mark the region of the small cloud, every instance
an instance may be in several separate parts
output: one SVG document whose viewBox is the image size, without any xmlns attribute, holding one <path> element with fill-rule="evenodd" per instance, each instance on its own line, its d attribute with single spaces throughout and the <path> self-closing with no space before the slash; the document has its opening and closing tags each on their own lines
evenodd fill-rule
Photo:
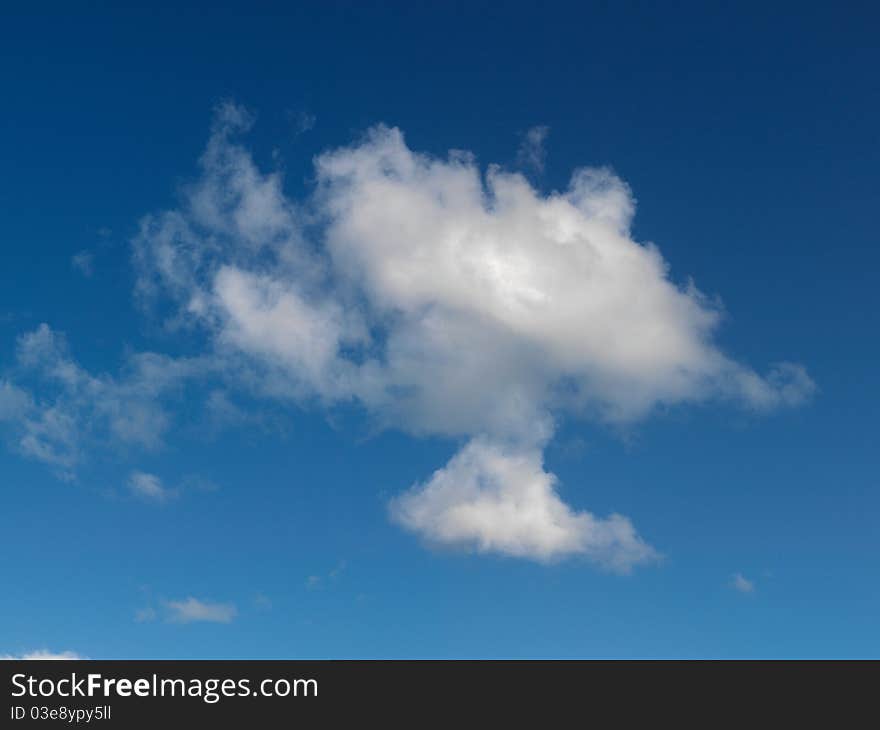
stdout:
<svg viewBox="0 0 880 730">
<path fill-rule="evenodd" d="M 72 267 L 85 277 L 90 278 L 94 272 L 94 255 L 90 252 L 86 250 L 82 250 L 75 254 L 71 259 L 71 263 Z"/>
<path fill-rule="evenodd" d="M 175 495 L 173 491 L 164 487 L 159 477 L 153 474 L 136 471 L 131 474 L 128 481 L 129 490 L 135 495 L 146 500 L 156 502 L 164 502 Z"/>
<path fill-rule="evenodd" d="M 220 623 L 230 623 L 238 613 L 235 606 L 231 604 L 206 602 L 189 596 L 186 600 L 178 601 L 166 601 L 164 605 L 168 611 L 168 622 L 175 623 L 209 622 Z"/>
<path fill-rule="evenodd" d="M 741 593 L 752 594 L 755 590 L 754 582 L 748 579 L 740 573 L 735 573 L 732 577 L 730 583 L 730 587 Z"/>
<path fill-rule="evenodd" d="M 259 592 L 254 598 L 254 604 L 258 609 L 263 610 L 271 610 L 273 605 L 271 600 L 265 595 Z"/>
<path fill-rule="evenodd" d="M 155 621 L 157 617 L 157 613 L 155 609 L 151 607 L 146 607 L 136 611 L 135 616 L 135 621 L 138 623 L 147 623 Z"/>
<path fill-rule="evenodd" d="M 536 448 L 525 453 L 485 438 L 475 438 L 468 444 L 442 469 L 436 471 L 427 483 L 418 483 L 389 503 L 392 519 L 433 546 L 517 557 L 543 562 L 552 562 L 568 556 L 581 556 L 612 572 L 627 574 L 635 567 L 659 562 L 663 557 L 641 537 L 628 517 L 615 513 L 603 518 L 570 508 L 559 496 L 556 475 L 544 470 L 542 453 Z"/>
<path fill-rule="evenodd" d="M 325 575 L 310 575 L 306 581 L 306 587 L 310 590 L 314 590 L 321 587 L 326 583 L 331 582 L 336 580 L 346 568 L 347 564 L 346 560 L 341 560 Z"/>
<path fill-rule="evenodd" d="M 0 660 L 80 660 L 88 658 L 71 651 L 54 652 L 44 649 L 27 652 L 19 655 L 0 655 Z"/>
<path fill-rule="evenodd" d="M 549 126 L 541 125 L 530 128 L 523 136 L 517 155 L 517 161 L 519 165 L 530 168 L 534 171 L 540 173 L 544 170 L 546 155 L 544 144 L 549 132 Z"/>
</svg>

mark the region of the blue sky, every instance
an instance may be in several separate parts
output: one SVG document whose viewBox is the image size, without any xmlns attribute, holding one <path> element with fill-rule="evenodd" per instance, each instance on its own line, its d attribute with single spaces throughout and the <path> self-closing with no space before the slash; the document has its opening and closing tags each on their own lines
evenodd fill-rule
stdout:
<svg viewBox="0 0 880 730">
<path fill-rule="evenodd" d="M 549 657 L 867 657 L 879 654 L 877 289 L 877 11 L 867 4 L 646 7 L 638 3 L 533 5 L 252 4 L 93 10 L 77 14 L 59 5 L 12 12 L 0 33 L 4 107 L 0 122 L 0 577 L 0 656 L 65 651 L 96 658 Z"/>
</svg>

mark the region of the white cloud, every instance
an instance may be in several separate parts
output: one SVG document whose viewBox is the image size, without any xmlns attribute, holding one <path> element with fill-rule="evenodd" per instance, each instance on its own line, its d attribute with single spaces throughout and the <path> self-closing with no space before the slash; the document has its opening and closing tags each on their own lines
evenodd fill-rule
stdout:
<svg viewBox="0 0 880 730">
<path fill-rule="evenodd" d="M 238 613 L 235 605 L 224 603 L 215 603 L 203 601 L 188 596 L 185 600 L 177 601 L 167 601 L 164 605 L 168 612 L 168 621 L 175 623 L 209 622 L 222 623 L 230 623 Z"/>
<path fill-rule="evenodd" d="M 71 259 L 71 264 L 75 270 L 89 279 L 94 273 L 94 256 L 90 251 L 84 250 L 76 253 Z"/>
<path fill-rule="evenodd" d="M 659 555 L 640 538 L 628 518 L 615 514 L 602 520 L 587 512 L 575 512 L 560 499 L 556 491 L 556 477 L 544 470 L 540 450 L 509 449 L 481 437 L 472 441 L 424 485 L 417 485 L 391 503 L 392 517 L 406 528 L 423 535 L 432 543 L 547 561 L 570 555 L 580 554 L 604 567 L 617 572 L 628 572 L 635 565 L 656 560 Z"/>
<path fill-rule="evenodd" d="M 186 190 L 180 209 L 145 218 L 134 246 L 143 301 L 165 294 L 178 303 L 174 325 L 201 328 L 213 338 L 215 360 L 234 363 L 241 379 L 263 395 L 325 403 L 360 402 L 382 426 L 470 439 L 470 443 L 425 485 L 415 487 L 393 504 L 397 521 L 433 542 L 544 560 L 576 553 L 621 570 L 654 556 L 625 517 L 598 518 L 565 505 L 554 490 L 555 477 L 543 470 L 541 455 L 561 412 L 617 425 L 636 422 L 660 406 L 725 399 L 756 411 L 799 404 L 816 388 L 802 366 L 783 362 L 762 376 L 723 353 L 712 341 L 722 312 L 691 283 L 677 285 L 656 245 L 634 241 L 629 230 L 636 206 L 628 186 L 608 169 L 576 169 L 566 190 L 544 195 L 520 175 L 491 166 L 484 173 L 466 152 L 439 159 L 412 151 L 397 128 L 375 127 L 358 143 L 317 157 L 315 193 L 301 202 L 286 197 L 279 173 L 262 173 L 235 136 L 253 122 L 245 111 L 229 103 L 220 108 L 201 166 L 202 176 Z M 528 136 L 534 164 L 547 130 L 535 129 Z"/>
<path fill-rule="evenodd" d="M 81 660 L 87 658 L 70 651 L 54 652 L 43 649 L 28 652 L 18 655 L 0 655 L 0 660 Z"/>
<path fill-rule="evenodd" d="M 159 477 L 153 474 L 136 471 L 129 476 L 128 483 L 129 490 L 135 495 L 145 500 L 159 502 L 164 502 L 174 496 L 175 492 L 165 487 Z"/>
<path fill-rule="evenodd" d="M 746 578 L 740 573 L 735 573 L 731 579 L 730 586 L 735 590 L 742 593 L 753 593 L 755 590 L 754 582 Z"/>
<path fill-rule="evenodd" d="M 543 172 L 546 158 L 546 153 L 544 145 L 549 132 L 549 127 L 544 125 L 539 125 L 531 128 L 524 134 L 518 151 L 517 158 L 518 163 L 524 167 L 530 168 L 536 172 Z"/>
<path fill-rule="evenodd" d="M 371 381 L 359 384 L 359 395 L 384 411 L 403 411 L 402 418 L 428 430 L 467 434 L 504 431 L 563 407 L 597 414 L 604 420 L 620 422 L 645 417 L 656 405 L 726 396 L 760 408 L 788 388 L 792 397 L 807 384 L 791 368 L 775 370 L 773 379 L 765 379 L 725 356 L 710 341 L 721 315 L 691 284 L 681 289 L 668 278 L 668 266 L 655 246 L 637 244 L 628 234 L 635 204 L 626 185 L 608 170 L 576 170 L 567 192 L 545 196 L 536 192 L 521 176 L 490 168 L 484 179 L 469 159 L 435 160 L 410 152 L 398 130 L 377 129 L 363 144 L 324 156 L 317 162 L 323 207 L 332 219 L 326 238 L 332 264 L 346 290 L 354 286 L 365 298 L 372 322 L 386 331 L 376 363 L 384 388 L 379 394 Z M 361 379 L 376 375 L 368 366 L 360 371 Z M 397 393 L 402 386 L 412 395 L 402 398 Z"/>
<path fill-rule="evenodd" d="M 297 202 L 285 197 L 279 173 L 262 173 L 234 136 L 251 125 L 251 117 L 235 105 L 221 107 L 201 163 L 202 175 L 189 189 L 179 210 L 145 218 L 135 245 L 141 295 L 148 298 L 164 292 L 178 302 L 176 325 L 201 327 L 213 336 L 215 359 L 232 359 L 257 391 L 278 397 L 334 403 L 357 400 L 382 424 L 414 432 L 471 438 L 470 443 L 425 485 L 416 486 L 393 503 L 396 521 L 433 542 L 544 560 L 577 553 L 620 571 L 655 556 L 624 516 L 598 518 L 565 505 L 555 491 L 555 477 L 543 470 L 541 451 L 553 434 L 556 415 L 565 412 L 614 424 L 634 423 L 661 405 L 721 399 L 759 410 L 801 403 L 815 388 L 802 365 L 779 363 L 765 378 L 724 354 L 711 342 L 722 312 L 691 284 L 677 286 L 657 246 L 633 241 L 629 226 L 636 207 L 628 186 L 608 169 L 576 169 L 566 191 L 540 194 L 521 176 L 492 166 L 484 173 L 465 152 L 438 159 L 411 151 L 399 130 L 378 126 L 357 144 L 321 155 L 316 161 L 317 189 L 309 199 Z M 526 138 L 531 164 L 540 164 L 546 129 L 536 128 Z M 316 240 L 306 240 L 304 221 L 322 221 Z"/>
</svg>

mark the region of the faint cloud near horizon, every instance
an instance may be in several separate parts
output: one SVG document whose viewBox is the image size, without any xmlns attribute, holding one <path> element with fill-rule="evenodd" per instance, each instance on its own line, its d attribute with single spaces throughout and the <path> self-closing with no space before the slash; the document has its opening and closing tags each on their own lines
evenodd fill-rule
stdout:
<svg viewBox="0 0 880 730">
<path fill-rule="evenodd" d="M 45 649 L 41 649 L 22 653 L 18 655 L 0 655 L 0 660 L 83 660 L 88 658 L 71 651 L 53 652 Z"/>
</svg>

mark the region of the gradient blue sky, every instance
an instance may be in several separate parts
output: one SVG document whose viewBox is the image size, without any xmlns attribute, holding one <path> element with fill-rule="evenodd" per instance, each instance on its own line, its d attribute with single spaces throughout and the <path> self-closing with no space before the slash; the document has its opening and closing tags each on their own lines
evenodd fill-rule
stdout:
<svg viewBox="0 0 880 730">
<path fill-rule="evenodd" d="M 571 657 L 876 657 L 880 652 L 880 479 L 878 473 L 878 152 L 877 8 L 868 3 L 590 3 L 466 3 L 166 5 L 73 11 L 68 5 L 36 4 L 6 14 L 0 33 L 0 375 L 41 401 L 53 395 L 16 363 L 16 341 L 44 323 L 65 336 L 72 357 L 88 372 L 118 374 L 127 353 L 149 351 L 176 357 L 200 352 L 202 339 L 164 328 L 160 316 L 137 307 L 131 245 L 142 216 L 175 207 L 204 147 L 216 104 L 231 98 L 257 115 L 245 143 L 262 169 L 283 169 L 285 192 L 297 200 L 311 189 L 315 154 L 350 143 L 380 121 L 403 129 L 410 148 L 441 156 L 455 148 L 515 170 L 524 133 L 546 124 L 546 166 L 526 171 L 538 191 L 564 190 L 575 167 L 609 165 L 630 185 L 638 202 L 632 237 L 658 244 L 677 283 L 692 277 L 703 292 L 723 299 L 725 318 L 714 340 L 724 352 L 762 372 L 778 360 L 802 362 L 819 388 L 811 401 L 762 415 L 722 404 L 676 406 L 620 429 L 581 418 L 562 418 L 544 457 L 567 504 L 599 514 L 624 513 L 665 559 L 622 576 L 574 556 L 547 564 L 497 555 L 431 549 L 389 520 L 387 501 L 446 464 L 462 440 L 380 431 L 356 408 L 322 408 L 236 394 L 242 420 L 222 427 L 202 409 L 209 383 L 187 383 L 165 400 L 176 425 L 152 450 L 89 440 L 72 477 L 22 452 L 16 423 L 0 424 L 0 656 L 44 649 L 101 658 Z M 133 496 L 127 484 L 133 471 L 158 475 L 178 496 L 158 504 Z M 172 621 L 190 596 L 204 605 L 203 620 Z"/>
</svg>

